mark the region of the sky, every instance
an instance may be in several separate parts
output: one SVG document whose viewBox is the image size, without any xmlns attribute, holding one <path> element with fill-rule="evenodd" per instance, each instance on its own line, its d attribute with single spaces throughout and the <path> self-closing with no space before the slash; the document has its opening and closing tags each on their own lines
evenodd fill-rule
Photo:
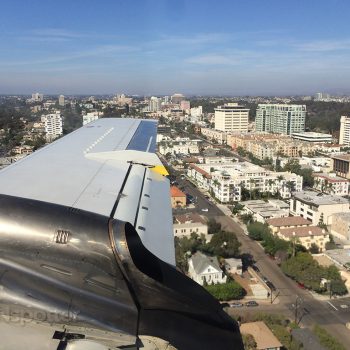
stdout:
<svg viewBox="0 0 350 350">
<path fill-rule="evenodd" d="M 153 0 L 2 0 L 0 10 L 0 94 L 29 94 L 36 91 L 48 94 L 109 94 L 120 93 L 146 95 L 165 95 L 179 92 L 189 95 L 274 95 L 313 94 L 317 92 L 328 92 L 334 94 L 350 94 L 350 0 Z"/>
</svg>

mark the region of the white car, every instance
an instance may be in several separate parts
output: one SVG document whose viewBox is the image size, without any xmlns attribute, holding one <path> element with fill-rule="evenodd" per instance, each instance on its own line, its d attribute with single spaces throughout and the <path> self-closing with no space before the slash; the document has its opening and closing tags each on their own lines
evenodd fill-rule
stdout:
<svg viewBox="0 0 350 350">
<path fill-rule="evenodd" d="M 200 210 L 203 212 L 208 212 L 208 208 L 204 208 Z"/>
</svg>

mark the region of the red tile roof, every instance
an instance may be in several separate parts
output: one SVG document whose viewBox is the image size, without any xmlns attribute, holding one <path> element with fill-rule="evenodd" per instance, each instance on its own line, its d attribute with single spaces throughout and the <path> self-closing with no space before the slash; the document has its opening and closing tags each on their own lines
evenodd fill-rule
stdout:
<svg viewBox="0 0 350 350">
<path fill-rule="evenodd" d="M 267 224 L 273 226 L 277 227 L 284 226 L 295 226 L 310 225 L 313 223 L 312 222 L 300 216 L 291 216 L 293 217 L 273 218 L 266 220 Z"/>
<path fill-rule="evenodd" d="M 183 197 L 187 198 L 186 197 L 185 193 L 184 193 L 179 189 L 175 186 L 171 186 L 170 191 L 171 197 Z"/>
<path fill-rule="evenodd" d="M 192 168 L 207 178 L 210 179 L 213 177 L 208 173 L 202 169 L 197 166 L 193 164 L 190 164 L 189 167 Z"/>
<path fill-rule="evenodd" d="M 307 227 L 302 227 L 290 228 L 282 229 L 280 230 L 280 234 L 286 237 L 294 237 L 292 236 L 299 237 L 305 237 L 313 235 L 316 236 L 320 236 L 325 234 L 324 230 L 317 226 L 309 226 Z"/>
</svg>

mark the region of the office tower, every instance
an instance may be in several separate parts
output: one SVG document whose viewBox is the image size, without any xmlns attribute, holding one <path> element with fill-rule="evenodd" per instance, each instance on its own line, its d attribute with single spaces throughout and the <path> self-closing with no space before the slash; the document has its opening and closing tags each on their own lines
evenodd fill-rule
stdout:
<svg viewBox="0 0 350 350">
<path fill-rule="evenodd" d="M 193 117 L 198 117 L 202 116 L 203 113 L 202 106 L 197 106 L 199 107 L 194 107 L 190 109 L 190 115 Z"/>
<path fill-rule="evenodd" d="M 238 103 L 229 103 L 222 106 L 218 106 L 215 110 L 215 129 L 227 132 L 248 132 L 248 123 L 249 109 L 238 105 Z"/>
<path fill-rule="evenodd" d="M 259 104 L 256 111 L 256 115 L 255 124 L 257 132 L 265 132 L 285 134 L 290 135 L 297 132 L 301 132 L 305 131 L 306 106 L 304 105 L 273 104 Z"/>
<path fill-rule="evenodd" d="M 60 106 L 64 106 L 65 104 L 65 99 L 64 95 L 60 95 L 58 99 L 58 102 Z"/>
<path fill-rule="evenodd" d="M 340 129 L 339 140 L 339 144 L 342 145 L 350 146 L 350 117 L 346 116 L 341 116 L 340 121 Z"/>
</svg>

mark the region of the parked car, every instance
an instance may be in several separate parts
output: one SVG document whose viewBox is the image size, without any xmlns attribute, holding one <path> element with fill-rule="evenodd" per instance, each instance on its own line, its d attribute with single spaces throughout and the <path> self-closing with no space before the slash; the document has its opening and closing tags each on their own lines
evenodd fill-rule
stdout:
<svg viewBox="0 0 350 350">
<path fill-rule="evenodd" d="M 270 281 L 264 276 L 262 276 L 262 280 L 266 283 Z"/>
<path fill-rule="evenodd" d="M 273 291 L 277 290 L 276 289 L 276 288 L 271 281 L 267 281 L 266 283 L 269 288 Z"/>
<path fill-rule="evenodd" d="M 301 283 L 297 282 L 298 287 L 302 289 L 305 289 L 305 287 L 304 283 Z"/>
<path fill-rule="evenodd" d="M 201 211 L 204 212 L 208 212 L 208 208 L 202 208 Z"/>
<path fill-rule="evenodd" d="M 237 302 L 233 303 L 232 304 L 231 302 L 230 307 L 236 308 L 239 308 L 245 306 L 241 303 Z"/>
<path fill-rule="evenodd" d="M 244 304 L 248 307 L 255 307 L 260 305 L 255 301 L 249 301 Z"/>
<path fill-rule="evenodd" d="M 226 302 L 225 303 L 221 303 L 221 307 L 223 308 L 228 307 L 230 307 L 230 304 Z"/>
<path fill-rule="evenodd" d="M 260 272 L 260 270 L 256 265 L 252 265 L 252 269 L 257 272 Z"/>
</svg>

